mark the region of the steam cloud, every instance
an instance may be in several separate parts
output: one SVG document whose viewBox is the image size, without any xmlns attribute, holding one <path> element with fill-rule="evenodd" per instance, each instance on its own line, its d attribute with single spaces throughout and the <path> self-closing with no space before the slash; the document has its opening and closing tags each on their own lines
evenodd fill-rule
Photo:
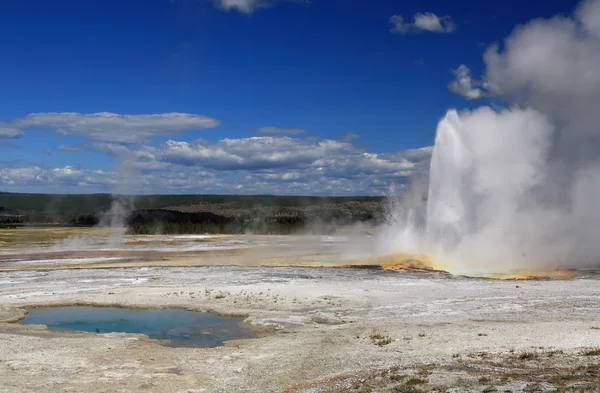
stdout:
<svg viewBox="0 0 600 393">
<path fill-rule="evenodd" d="M 136 180 L 135 155 L 127 150 L 119 154 L 119 178 L 117 182 L 117 188 L 112 196 L 113 200 L 109 211 L 104 214 L 101 220 L 101 224 L 111 227 L 116 228 L 116 231 L 108 240 L 110 248 L 122 245 L 124 236 L 126 231 L 126 221 L 130 214 L 134 209 L 134 195 L 138 189 L 138 183 Z"/>
<path fill-rule="evenodd" d="M 600 260 L 600 242 L 596 234 L 600 226 L 600 107 L 600 0 L 588 0 L 581 3 L 571 17 L 558 16 L 548 19 L 537 19 L 517 28 L 505 39 L 503 47 L 491 46 L 484 54 L 486 70 L 483 80 L 475 83 L 482 87 L 481 96 L 498 97 L 510 103 L 510 108 L 498 111 L 485 106 L 472 111 L 458 112 L 451 109 L 438 125 L 429 176 L 427 205 L 406 202 L 396 209 L 383 243 L 392 244 L 395 251 L 424 252 L 431 253 L 457 270 L 511 270 L 515 268 L 550 266 L 583 267 L 598 264 Z"/>
<path fill-rule="evenodd" d="M 51 247 L 51 250 L 58 251 L 89 250 L 99 247 L 118 248 L 124 246 L 124 237 L 126 233 L 126 220 L 134 209 L 134 195 L 140 186 L 136 180 L 135 155 L 127 150 L 118 153 L 119 162 L 118 167 L 118 178 L 114 179 L 115 187 L 110 208 L 101 215 L 99 226 L 113 228 L 114 232 L 109 235 L 107 239 L 103 237 L 100 239 L 96 236 L 89 234 L 85 236 L 79 235 L 71 235 L 62 241 Z"/>
</svg>

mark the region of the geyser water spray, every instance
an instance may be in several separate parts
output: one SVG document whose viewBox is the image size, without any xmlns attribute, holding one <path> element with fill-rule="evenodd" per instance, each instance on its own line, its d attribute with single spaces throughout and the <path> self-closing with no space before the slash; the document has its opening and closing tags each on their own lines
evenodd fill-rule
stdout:
<svg viewBox="0 0 600 393">
<path fill-rule="evenodd" d="M 426 193 L 426 202 L 412 197 L 395 204 L 395 211 L 379 238 L 379 253 L 406 252 L 430 254 L 455 272 L 481 273 L 506 272 L 522 268 L 575 267 L 599 266 L 600 262 L 600 207 L 600 110 L 600 0 L 588 0 L 581 3 L 571 18 L 560 16 L 548 19 L 537 19 L 515 29 L 501 47 L 492 45 L 484 55 L 486 70 L 483 81 L 473 81 L 481 96 L 489 98 L 501 97 L 508 106 L 495 110 L 488 106 L 469 111 L 450 110 L 438 124 L 426 189 L 416 186 L 412 194 Z M 472 98 L 463 88 L 459 93 Z"/>
</svg>

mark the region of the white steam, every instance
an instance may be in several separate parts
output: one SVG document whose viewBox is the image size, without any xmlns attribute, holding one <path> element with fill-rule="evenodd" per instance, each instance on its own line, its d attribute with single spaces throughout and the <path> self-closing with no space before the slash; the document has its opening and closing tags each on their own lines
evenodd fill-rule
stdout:
<svg viewBox="0 0 600 393">
<path fill-rule="evenodd" d="M 485 52 L 486 71 L 483 82 L 476 82 L 487 90 L 481 96 L 500 96 L 512 103 L 510 109 L 495 111 L 488 107 L 462 112 L 451 110 L 439 123 L 430 167 L 427 205 L 419 214 L 418 204 L 404 205 L 396 213 L 399 217 L 383 235 L 396 251 L 426 252 L 451 265 L 454 270 L 482 271 L 547 266 L 582 267 L 600 263 L 600 242 L 595 235 L 600 227 L 600 89 L 600 0 L 589 0 L 582 3 L 571 18 L 557 16 L 550 19 L 537 19 L 515 29 L 505 41 L 503 48 L 494 45 Z"/>
<path fill-rule="evenodd" d="M 134 209 L 134 195 L 140 186 L 136 178 L 136 167 L 135 156 L 127 150 L 118 155 L 119 162 L 117 172 L 118 176 L 110 208 L 101 215 L 100 219 L 99 226 L 113 229 L 107 237 L 102 233 L 89 233 L 85 235 L 78 234 L 69 236 L 51 247 L 49 248 L 54 251 L 75 251 L 97 249 L 100 247 L 104 249 L 117 249 L 122 247 L 125 243 L 125 236 L 127 228 L 127 219 Z"/>
<path fill-rule="evenodd" d="M 136 156 L 127 150 L 118 155 L 119 165 L 117 186 L 112 197 L 113 199 L 110 209 L 104 214 L 101 220 L 101 225 L 108 226 L 116 229 L 113 235 L 109 237 L 108 242 L 109 247 L 116 247 L 123 244 L 123 238 L 126 232 L 127 219 L 134 208 L 134 196 L 139 187 L 136 174 Z"/>
</svg>

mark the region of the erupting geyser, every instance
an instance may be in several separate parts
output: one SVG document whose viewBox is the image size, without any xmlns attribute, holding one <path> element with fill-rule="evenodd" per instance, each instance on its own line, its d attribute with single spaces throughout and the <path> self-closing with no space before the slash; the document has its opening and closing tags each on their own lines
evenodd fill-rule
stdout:
<svg viewBox="0 0 600 393">
<path fill-rule="evenodd" d="M 596 236 L 600 224 L 600 110 L 600 0 L 589 0 L 582 3 L 571 18 L 559 16 L 546 20 L 538 19 L 518 28 L 506 39 L 502 48 L 493 45 L 485 53 L 486 74 L 483 81 L 471 80 L 466 67 L 461 65 L 461 80 L 453 85 L 453 90 L 469 97 L 502 97 L 502 102 L 512 101 L 506 108 L 495 110 L 487 106 L 465 112 L 450 110 L 438 125 L 430 166 L 427 190 L 412 190 L 427 196 L 426 203 L 415 197 L 412 203 L 405 197 L 395 204 L 393 217 L 387 230 L 383 232 L 380 252 L 386 253 L 399 251 L 430 254 L 453 271 L 476 273 L 506 272 L 521 268 L 570 267 L 597 266 L 600 262 L 600 239 Z"/>
<path fill-rule="evenodd" d="M 431 162 L 426 217 L 420 246 L 440 259 L 445 259 L 455 268 L 512 268 L 521 267 L 524 259 L 531 262 L 533 256 L 543 264 L 552 261 L 554 251 L 550 247 L 539 247 L 545 240 L 546 234 L 538 225 L 554 216 L 548 211 L 541 211 L 536 194 L 538 188 L 546 180 L 545 167 L 552 128 L 544 116 L 533 110 L 508 110 L 498 113 L 486 107 L 459 115 L 451 110 L 439 124 Z"/>
</svg>

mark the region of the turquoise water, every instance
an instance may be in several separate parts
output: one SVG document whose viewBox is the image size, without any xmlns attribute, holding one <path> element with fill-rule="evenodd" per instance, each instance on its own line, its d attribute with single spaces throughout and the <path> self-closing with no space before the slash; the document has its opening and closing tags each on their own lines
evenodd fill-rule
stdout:
<svg viewBox="0 0 600 393">
<path fill-rule="evenodd" d="M 171 309 L 161 310 L 139 310 L 122 308 L 102 307 L 63 307 L 59 308 L 31 309 L 21 324 L 44 324 L 52 331 L 80 331 L 102 333 L 118 332 L 123 333 L 138 333 L 145 334 L 154 339 L 171 340 L 169 346 L 182 347 L 214 347 L 222 345 L 227 340 L 248 338 L 252 337 L 252 330 L 240 326 L 241 318 L 218 317 L 212 314 Z"/>
</svg>

